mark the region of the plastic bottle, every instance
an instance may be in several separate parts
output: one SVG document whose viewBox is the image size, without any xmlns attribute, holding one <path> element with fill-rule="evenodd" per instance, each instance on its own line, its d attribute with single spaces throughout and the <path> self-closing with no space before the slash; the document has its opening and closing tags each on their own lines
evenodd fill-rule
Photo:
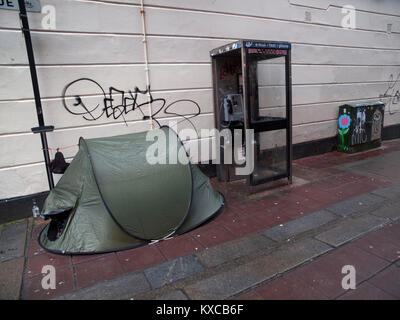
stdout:
<svg viewBox="0 0 400 320">
<path fill-rule="evenodd" d="M 39 217 L 40 213 L 40 210 L 36 202 L 36 200 L 33 200 L 32 213 L 34 218 L 35 218 Z"/>
</svg>

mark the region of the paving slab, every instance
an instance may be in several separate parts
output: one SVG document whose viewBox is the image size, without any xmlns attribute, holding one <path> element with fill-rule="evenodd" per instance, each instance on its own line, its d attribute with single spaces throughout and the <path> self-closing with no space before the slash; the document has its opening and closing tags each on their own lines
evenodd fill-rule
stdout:
<svg viewBox="0 0 400 320">
<path fill-rule="evenodd" d="M 24 265 L 24 257 L 19 257 L 21 258 L 14 259 L 4 262 L 0 263 L 0 300 L 15 300 L 19 299 L 22 281 L 22 277 Z"/>
<path fill-rule="evenodd" d="M 378 157 L 380 157 L 379 161 L 374 161 L 380 164 L 382 163 L 385 165 L 391 165 L 400 166 L 399 159 L 400 161 L 400 151 L 394 151 L 396 152 L 391 152 L 383 154 Z M 374 159 L 372 158 L 371 160 L 373 161 Z"/>
<path fill-rule="evenodd" d="M 345 294 L 339 297 L 338 300 L 397 300 L 395 296 L 391 295 L 380 289 L 367 282 L 363 282 L 360 286 L 355 287 L 357 288 L 352 290 L 352 289 L 348 290 Z"/>
<path fill-rule="evenodd" d="M 74 266 L 76 283 L 77 288 L 81 288 L 90 286 L 101 281 L 113 279 L 123 275 L 123 271 L 122 267 L 115 254 L 116 253 L 110 253 L 97 259 L 81 263 Z M 68 260 L 63 263 L 71 263 Z"/>
<path fill-rule="evenodd" d="M 320 240 L 333 246 L 337 247 L 345 243 L 379 227 L 388 222 L 388 219 L 377 217 L 370 215 L 364 215 L 364 216 L 353 218 L 348 218 L 341 221 L 338 225 L 333 228 L 323 232 L 317 235 L 316 239 Z"/>
<path fill-rule="evenodd" d="M 377 231 L 377 235 L 378 234 L 382 235 L 388 239 L 390 239 L 390 241 L 394 243 L 400 248 L 400 221 L 391 222 L 385 228 Z"/>
<path fill-rule="evenodd" d="M 2 231 L 0 235 L 0 262 L 6 261 L 14 258 L 18 258 L 24 256 L 27 226 L 27 221 L 25 220 L 20 222 L 12 223 L 3 226 Z"/>
<path fill-rule="evenodd" d="M 400 152 L 392 152 L 387 154 L 383 154 L 376 157 L 370 158 L 352 163 L 345 164 L 341 164 L 338 168 L 355 173 L 377 178 L 384 178 L 391 179 L 400 177 Z"/>
<path fill-rule="evenodd" d="M 381 206 L 369 212 L 371 214 L 379 217 L 386 218 L 390 219 L 394 221 L 400 218 L 400 201 L 398 202 L 388 202 Z M 398 199 L 400 200 L 400 193 Z"/>
<path fill-rule="evenodd" d="M 246 289 L 256 285 L 264 280 L 274 276 L 277 272 L 272 270 L 270 274 L 265 273 L 261 276 L 252 272 L 252 270 L 245 265 L 242 265 L 231 270 L 225 271 L 197 282 L 184 288 L 187 295 L 190 299 L 197 300 L 201 299 L 206 300 L 214 300 L 225 299 L 237 294 Z"/>
<path fill-rule="evenodd" d="M 355 214 L 365 212 L 369 210 L 372 210 L 387 200 L 379 196 L 369 193 L 363 194 L 337 203 L 329 206 L 325 208 L 325 209 L 334 213 L 340 216 L 345 217 Z"/>
<path fill-rule="evenodd" d="M 149 268 L 144 270 L 144 272 L 152 288 L 159 288 L 165 285 L 175 281 L 183 279 L 196 274 L 204 270 L 204 268 L 199 262 L 196 256 L 192 254 L 175 259 L 166 262 Z"/>
<path fill-rule="evenodd" d="M 396 184 L 389 185 L 389 186 L 377 189 L 371 192 L 371 193 L 388 199 L 395 200 L 399 200 L 400 198 L 400 183 L 396 183 Z"/>
<path fill-rule="evenodd" d="M 238 296 L 236 296 L 234 300 L 264 300 L 258 293 L 255 289 L 252 290 Z"/>
<path fill-rule="evenodd" d="M 22 300 L 49 300 L 56 297 L 72 292 L 75 288 L 74 283 L 74 274 L 72 266 L 65 266 L 60 268 L 56 267 L 55 282 L 55 287 L 54 289 L 43 287 L 42 282 L 46 274 L 40 274 L 33 277 L 24 277 L 23 284 L 23 288 L 21 296 Z"/>
<path fill-rule="evenodd" d="M 103 281 L 96 284 L 59 297 L 56 297 L 55 300 L 109 300 L 130 299 L 137 295 L 150 290 L 150 286 L 143 273 L 135 273 L 131 274 L 125 275 L 116 279 Z"/>
<path fill-rule="evenodd" d="M 400 299 L 400 268 L 392 264 L 391 266 L 378 274 L 368 281 L 368 282 L 377 287 L 394 296 L 398 299 Z"/>
<path fill-rule="evenodd" d="M 160 295 L 155 297 L 155 300 L 188 300 L 188 299 L 184 293 L 180 290 L 174 290 L 164 294 Z"/>
<path fill-rule="evenodd" d="M 369 252 L 377 256 L 387 260 L 393 262 L 400 258 L 400 247 L 385 231 L 385 227 L 378 232 L 371 232 L 357 240 L 352 243 L 359 248 L 363 249 L 364 251 Z"/>
<path fill-rule="evenodd" d="M 324 210 L 318 211 L 290 221 L 286 223 L 267 229 L 262 232 L 265 236 L 279 242 L 290 238 L 319 227 L 332 221 L 338 219 L 338 216 L 328 211 Z"/>
<path fill-rule="evenodd" d="M 308 285 L 295 276 L 292 276 L 292 273 L 288 273 L 283 276 L 273 280 L 267 283 L 267 284 L 256 289 L 257 292 L 260 297 L 265 300 L 324 300 L 328 299 L 324 295 L 314 288 L 312 286 Z"/>
<path fill-rule="evenodd" d="M 262 282 L 269 279 L 278 274 L 288 270 L 328 251 L 333 249 L 329 246 L 312 238 L 309 238 L 283 246 L 279 249 L 267 255 L 254 260 L 250 262 L 201 280 L 184 288 L 186 293 L 190 299 L 226 299 Z"/>
<path fill-rule="evenodd" d="M 207 249 L 197 253 L 197 256 L 203 265 L 207 267 L 213 267 L 221 264 L 249 254 L 256 251 L 261 250 L 268 248 L 272 248 L 276 244 L 274 241 L 270 240 L 259 234 L 255 234 L 248 236 L 227 242 L 221 244 Z"/>
</svg>

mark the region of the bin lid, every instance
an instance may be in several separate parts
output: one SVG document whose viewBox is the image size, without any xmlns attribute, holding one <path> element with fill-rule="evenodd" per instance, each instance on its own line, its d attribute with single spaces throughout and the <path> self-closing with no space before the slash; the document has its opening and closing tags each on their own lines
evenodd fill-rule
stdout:
<svg viewBox="0 0 400 320">
<path fill-rule="evenodd" d="M 383 106 L 384 108 L 385 104 L 383 102 L 379 101 L 365 101 L 367 102 L 363 102 L 352 104 L 347 104 L 341 105 L 341 107 L 345 107 L 344 106 L 352 108 L 366 107 L 377 106 Z"/>
</svg>

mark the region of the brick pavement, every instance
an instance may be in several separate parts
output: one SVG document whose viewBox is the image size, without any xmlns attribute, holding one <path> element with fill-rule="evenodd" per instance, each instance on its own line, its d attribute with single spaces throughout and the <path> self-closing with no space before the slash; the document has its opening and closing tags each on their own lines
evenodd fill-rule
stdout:
<svg viewBox="0 0 400 320">
<path fill-rule="evenodd" d="M 21 222 L 0 227 L 0 285 L 0 297 L 11 299 L 144 299 L 372 299 L 399 299 L 400 237 L 400 160 L 400 140 L 385 141 L 382 148 L 353 155 L 347 155 L 335 152 L 296 160 L 294 164 L 294 185 L 280 187 L 248 197 L 240 192 L 240 183 L 225 184 L 213 181 L 214 186 L 225 194 L 227 205 L 217 217 L 208 223 L 182 236 L 139 248 L 115 253 L 83 256 L 61 256 L 44 252 L 38 245 L 36 239 L 43 225 L 42 221 L 29 219 Z M 41 285 L 41 267 L 47 264 L 55 265 L 57 273 L 57 285 L 55 290 L 42 290 Z M 341 288 L 342 265 L 354 265 L 356 269 L 357 289 L 346 291 Z"/>
</svg>

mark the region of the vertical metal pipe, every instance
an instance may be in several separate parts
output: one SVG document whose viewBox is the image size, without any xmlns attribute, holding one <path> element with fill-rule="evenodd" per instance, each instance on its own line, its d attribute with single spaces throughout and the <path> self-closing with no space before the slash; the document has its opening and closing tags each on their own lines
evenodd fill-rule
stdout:
<svg viewBox="0 0 400 320">
<path fill-rule="evenodd" d="M 22 31 L 24 35 L 30 70 L 31 77 L 36 107 L 37 115 L 39 126 L 35 132 L 40 133 L 42 142 L 43 152 L 44 156 L 49 187 L 50 189 L 54 188 L 54 182 L 52 174 L 49 167 L 50 163 L 46 133 L 46 131 L 52 131 L 54 127 L 45 127 L 42 108 L 39 88 L 32 45 L 30 34 L 27 14 L 24 0 L 18 0 L 20 13 L 19 14 L 22 24 Z"/>
<path fill-rule="evenodd" d="M 287 52 L 285 64 L 286 92 L 286 110 L 287 124 L 286 133 L 287 153 L 288 151 L 287 158 L 287 164 L 288 178 L 290 185 L 292 182 L 292 160 L 293 156 L 292 137 L 292 86 L 291 63 L 291 47 Z"/>
<path fill-rule="evenodd" d="M 150 104 L 149 102 L 149 116 L 151 127 L 151 129 L 154 129 L 153 119 L 152 112 L 151 93 L 150 92 L 150 78 L 149 74 L 148 57 L 147 35 L 146 30 L 145 13 L 143 0 L 141 0 L 141 9 L 140 9 L 142 25 L 143 37 L 142 41 L 144 45 L 144 56 L 145 64 L 146 78 L 146 82 Z"/>
</svg>

